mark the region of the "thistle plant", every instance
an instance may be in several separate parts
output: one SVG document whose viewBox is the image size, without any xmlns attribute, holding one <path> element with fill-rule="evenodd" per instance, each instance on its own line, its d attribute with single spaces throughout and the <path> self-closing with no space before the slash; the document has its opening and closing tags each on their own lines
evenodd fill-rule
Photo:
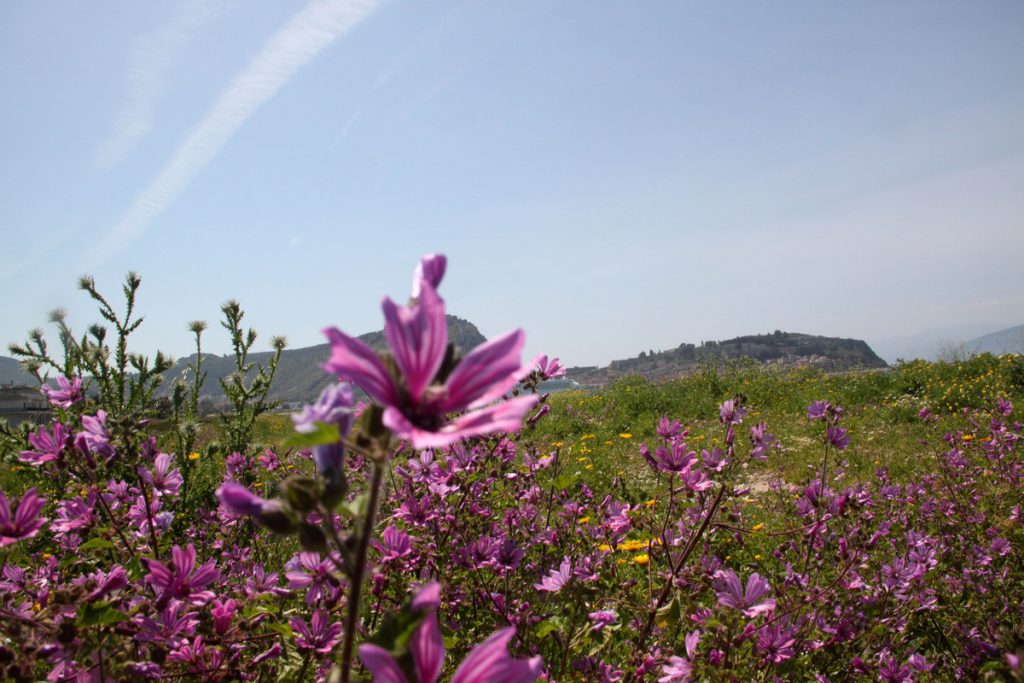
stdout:
<svg viewBox="0 0 1024 683">
<path fill-rule="evenodd" d="M 265 367 L 249 360 L 249 354 L 257 338 L 257 332 L 252 328 L 245 330 L 242 324 L 244 312 L 237 300 L 230 300 L 220 307 L 225 319 L 220 323 L 229 333 L 235 360 L 235 371 L 219 381 L 231 408 L 231 412 L 221 415 L 225 437 L 224 448 L 226 453 L 246 453 L 252 445 L 253 428 L 259 416 L 274 409 L 279 403 L 267 400 L 282 352 L 287 346 L 286 337 L 276 336 L 271 339 L 272 356 Z M 194 390 L 195 401 L 198 402 L 198 390 Z M 199 366 L 195 374 L 199 382 Z M 195 332 L 198 346 L 199 333 Z"/>
</svg>

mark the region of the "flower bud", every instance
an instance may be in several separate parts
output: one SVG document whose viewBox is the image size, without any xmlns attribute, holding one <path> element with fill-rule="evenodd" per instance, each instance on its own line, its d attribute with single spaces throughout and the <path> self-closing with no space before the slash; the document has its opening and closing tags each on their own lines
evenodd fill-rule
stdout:
<svg viewBox="0 0 1024 683">
<path fill-rule="evenodd" d="M 283 484 L 283 490 L 288 504 L 295 510 L 301 513 L 309 513 L 317 507 L 321 493 L 321 486 L 317 480 L 306 477 L 289 477 Z"/>
</svg>

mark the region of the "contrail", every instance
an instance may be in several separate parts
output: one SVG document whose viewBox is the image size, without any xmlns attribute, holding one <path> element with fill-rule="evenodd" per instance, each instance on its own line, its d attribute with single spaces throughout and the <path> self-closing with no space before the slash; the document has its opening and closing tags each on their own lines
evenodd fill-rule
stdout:
<svg viewBox="0 0 1024 683">
<path fill-rule="evenodd" d="M 83 256 L 85 268 L 94 267 L 125 247 L 142 233 L 151 223 L 187 186 L 198 172 L 210 162 L 251 115 L 270 98 L 301 68 L 332 42 L 369 15 L 381 0 L 312 0 L 279 30 L 222 93 L 206 115 L 189 133 L 155 180 L 139 194 L 114 227 Z"/>
<path fill-rule="evenodd" d="M 115 122 L 109 137 L 102 142 L 97 151 L 97 164 L 101 167 L 109 167 L 125 159 L 141 139 L 150 133 L 154 125 L 156 104 L 166 91 L 166 76 L 171 71 L 177 54 L 209 26 L 238 5 L 238 0 L 186 0 L 179 8 L 172 20 L 155 32 L 136 41 L 127 74 L 127 91 L 124 105 Z"/>
</svg>

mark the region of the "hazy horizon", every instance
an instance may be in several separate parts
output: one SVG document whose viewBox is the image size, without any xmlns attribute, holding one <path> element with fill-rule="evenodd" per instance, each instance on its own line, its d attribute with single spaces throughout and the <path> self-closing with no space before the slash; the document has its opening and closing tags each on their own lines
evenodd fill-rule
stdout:
<svg viewBox="0 0 1024 683">
<path fill-rule="evenodd" d="M 0 82 L 9 104 L 0 113 L 0 212 L 6 249 L 0 268 L 3 348 L 43 326 L 49 309 L 64 307 L 77 331 L 100 318 L 75 281 L 86 272 L 113 299 L 127 270 L 141 273 L 139 351 L 191 354 L 190 319 L 209 322 L 203 350 L 223 355 L 230 345 L 218 322 L 221 302 L 239 299 L 265 350 L 273 334 L 287 335 L 292 348 L 320 344 L 326 325 L 359 334 L 381 328 L 380 297 L 404 299 L 419 255 L 444 251 L 450 266 L 441 290 L 451 313 L 475 323 L 488 338 L 516 326 L 527 330 L 527 354 L 547 352 L 572 365 L 599 365 L 652 349 L 776 330 L 881 341 L 944 328 L 1009 328 L 1024 320 L 1024 5 L 1013 2 L 820 4 L 782 7 L 761 1 L 701 6 L 659 1 L 637 8 L 619 3 L 475 2 L 185 0 L 166 4 L 7 3 L 0 8 Z"/>
</svg>

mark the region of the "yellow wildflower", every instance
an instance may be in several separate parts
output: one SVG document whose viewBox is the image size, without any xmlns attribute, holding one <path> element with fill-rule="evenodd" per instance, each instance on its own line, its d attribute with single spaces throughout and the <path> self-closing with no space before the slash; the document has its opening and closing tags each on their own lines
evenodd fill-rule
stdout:
<svg viewBox="0 0 1024 683">
<path fill-rule="evenodd" d="M 188 455 L 188 459 L 193 461 L 199 459 L 201 454 L 197 452 L 193 452 Z"/>
<path fill-rule="evenodd" d="M 758 532 L 764 528 L 764 524 L 763 523 L 759 523 L 755 525 L 750 529 L 754 532 Z"/>
<path fill-rule="evenodd" d="M 589 516 L 584 516 L 586 517 L 581 517 L 578 521 L 579 524 L 585 524 L 589 523 L 591 519 Z"/>
<path fill-rule="evenodd" d="M 623 439 L 631 439 L 633 435 L 630 433 L 620 433 L 618 436 Z"/>
<path fill-rule="evenodd" d="M 650 499 L 643 504 L 649 509 L 655 506 L 657 502 L 655 499 Z"/>
<path fill-rule="evenodd" d="M 649 563 L 650 559 L 648 553 L 643 553 L 633 556 L 632 561 L 636 564 L 644 565 Z"/>
</svg>

